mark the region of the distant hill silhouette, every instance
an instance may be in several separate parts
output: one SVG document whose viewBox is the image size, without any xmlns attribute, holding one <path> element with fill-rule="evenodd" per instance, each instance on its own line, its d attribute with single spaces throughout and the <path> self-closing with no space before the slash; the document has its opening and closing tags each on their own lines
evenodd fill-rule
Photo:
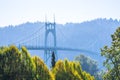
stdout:
<svg viewBox="0 0 120 80">
<path fill-rule="evenodd" d="M 110 45 L 111 41 L 111 37 L 110 37 L 117 28 L 118 27 L 120 26 L 120 21 L 111 19 L 105 19 L 98 18 L 100 19 L 90 20 L 92 21 L 87 21 L 80 23 L 67 23 L 63 25 L 62 24 L 58 24 L 56 25 L 57 33 L 57 46 L 61 46 L 66 47 L 85 49 L 93 51 L 100 53 L 100 48 L 101 48 L 105 45 Z M 32 34 L 36 31 L 43 26 L 44 26 L 44 23 L 42 22 L 38 22 L 32 23 L 28 22 L 26 23 L 14 26 L 5 26 L 4 28 L 0 28 L 0 44 L 1 46 L 10 44 L 18 41 L 25 38 L 26 37 Z M 80 53 L 74 52 L 61 52 L 63 51 L 59 52 L 59 57 L 64 58 L 66 57 L 72 60 L 73 58 L 79 54 Z M 40 33 L 42 37 L 41 38 L 43 41 L 44 35 L 44 27 Z M 42 42 L 41 45 L 44 45 L 44 42 Z M 74 54 L 71 53 L 76 53 L 76 55 Z M 99 61 L 98 57 L 97 58 L 98 60 L 96 61 Z M 38 51 L 34 52 L 34 53 L 38 53 L 36 52 Z M 90 54 L 91 56 L 93 55 L 91 54 Z M 35 54 L 31 54 L 33 55 Z M 66 54 L 63 54 L 64 53 Z"/>
</svg>

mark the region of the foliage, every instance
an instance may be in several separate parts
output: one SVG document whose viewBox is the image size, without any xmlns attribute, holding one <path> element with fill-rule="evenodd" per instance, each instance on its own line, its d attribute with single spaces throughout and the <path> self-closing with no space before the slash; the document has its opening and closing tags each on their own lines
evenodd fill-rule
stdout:
<svg viewBox="0 0 120 80">
<path fill-rule="evenodd" d="M 9 47 L 1 47 L 0 50 L 0 80 L 40 80 L 38 79 L 45 80 L 54 80 L 51 77 L 49 70 L 46 66 L 42 61 L 42 60 L 37 57 L 33 57 L 33 59 L 27 51 L 25 47 L 21 47 L 23 48 L 20 50 L 18 50 L 15 46 L 11 46 Z M 41 67 L 42 65 L 43 67 L 43 68 Z M 43 73 L 44 75 L 44 76 L 42 75 Z"/>
<path fill-rule="evenodd" d="M 23 77 L 30 79 L 28 80 L 32 79 L 31 80 L 34 78 L 35 68 L 35 64 L 32 59 L 29 53 L 28 53 L 26 48 L 24 47 L 23 46 L 21 51 L 20 51 L 22 55 L 21 58 L 21 64 L 20 64 L 22 72 L 21 74 L 25 76 Z"/>
<path fill-rule="evenodd" d="M 63 60 L 59 60 L 59 62 L 58 60 L 55 66 L 52 70 L 53 74 L 55 75 L 55 79 L 58 80 L 94 80 L 94 77 L 84 71 L 83 72 L 79 63 L 71 62 L 67 60 L 61 61 Z"/>
<path fill-rule="evenodd" d="M 71 62 L 67 60 L 63 61 L 59 60 L 52 69 L 51 72 L 40 58 L 36 56 L 32 57 L 30 55 L 25 47 L 21 47 L 23 48 L 20 50 L 18 50 L 15 46 L 11 46 L 9 47 L 1 47 L 0 50 L 0 80 L 94 80 L 94 77 L 84 71 L 82 71 L 80 64 L 77 62 Z"/>
<path fill-rule="evenodd" d="M 111 34 L 112 40 L 112 45 L 110 47 L 106 46 L 105 45 L 103 49 L 101 49 L 101 55 L 105 57 L 106 59 L 104 63 L 104 67 L 105 65 L 107 69 L 105 76 L 104 77 L 103 76 L 104 80 L 120 80 L 120 26 L 112 36 Z"/>
<path fill-rule="evenodd" d="M 53 68 L 54 67 L 56 62 L 55 59 L 55 53 L 53 51 L 52 56 L 52 61 L 51 59 L 52 63 L 51 61 L 52 67 Z"/>
<path fill-rule="evenodd" d="M 75 61 L 78 61 L 81 65 L 83 70 L 84 70 L 92 75 L 95 75 L 96 74 L 98 70 L 97 63 L 96 61 L 82 54 L 78 56 L 75 58 Z"/>
<path fill-rule="evenodd" d="M 83 70 L 89 73 L 93 76 L 98 80 L 100 80 L 99 75 L 98 77 L 98 73 L 99 69 L 98 70 L 97 62 L 94 60 L 82 54 L 78 55 L 80 56 L 75 57 L 75 61 L 78 61 L 80 63 Z"/>
<path fill-rule="evenodd" d="M 0 51 L 0 68 L 1 80 L 9 80 L 7 79 L 12 80 L 16 80 L 14 79 L 20 80 L 27 79 L 32 80 L 33 76 L 34 71 L 33 73 L 33 71 L 34 67 L 33 69 L 33 65 L 32 63 L 28 64 L 28 61 L 30 61 L 30 59 L 28 60 L 27 61 L 25 57 L 26 57 L 30 58 L 26 55 L 28 54 L 27 52 L 25 56 L 23 53 L 19 52 L 19 50 L 14 46 L 10 46 L 9 48 L 7 47 L 2 48 Z M 25 52 L 23 48 L 22 51 L 23 52 Z M 29 65 L 31 66 L 28 66 Z"/>
<path fill-rule="evenodd" d="M 53 76 L 51 72 L 49 71 L 47 67 L 44 63 L 39 57 L 35 56 L 33 58 L 34 63 L 35 61 L 36 69 L 36 74 L 35 72 L 36 76 L 36 80 L 53 80 Z"/>
</svg>

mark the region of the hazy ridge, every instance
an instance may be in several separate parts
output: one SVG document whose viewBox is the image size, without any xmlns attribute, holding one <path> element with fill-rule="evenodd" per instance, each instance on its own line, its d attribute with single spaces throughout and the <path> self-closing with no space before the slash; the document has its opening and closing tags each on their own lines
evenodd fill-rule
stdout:
<svg viewBox="0 0 120 80">
<path fill-rule="evenodd" d="M 76 48 L 80 48 L 93 51 L 100 53 L 100 48 L 101 48 L 105 45 L 110 45 L 111 39 L 110 35 L 120 26 L 120 21 L 111 19 L 104 19 L 98 18 L 100 19 L 90 20 L 92 21 L 87 21 L 80 23 L 67 23 L 63 25 L 61 24 L 57 24 L 56 26 L 57 42 L 57 46 L 67 47 Z M 4 28 L 0 28 L 0 45 L 2 46 L 10 44 L 25 38 L 26 37 L 32 34 L 36 31 L 43 26 L 44 26 L 44 23 L 42 22 L 38 22 L 32 23 L 29 22 L 14 26 L 5 26 Z M 71 54 L 75 52 L 65 52 L 66 53 L 70 53 L 69 55 L 67 54 L 63 54 L 64 52 L 58 56 L 62 58 L 64 57 L 68 57 L 67 58 L 72 59 L 77 55 L 80 53 L 73 54 Z M 45 28 L 41 29 L 39 33 L 41 34 L 41 38 L 43 42 L 42 41 L 41 45 L 44 45 L 44 29 Z M 98 60 L 99 62 L 99 59 Z"/>
</svg>

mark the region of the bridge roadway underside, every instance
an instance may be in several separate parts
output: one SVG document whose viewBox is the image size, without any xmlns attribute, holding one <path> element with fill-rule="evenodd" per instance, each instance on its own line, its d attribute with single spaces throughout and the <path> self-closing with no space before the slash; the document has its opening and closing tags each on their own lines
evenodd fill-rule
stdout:
<svg viewBox="0 0 120 80">
<path fill-rule="evenodd" d="M 44 46 L 35 46 L 37 47 L 33 46 L 23 46 L 25 47 L 29 50 L 51 50 L 64 51 L 71 51 L 78 52 L 89 53 L 94 55 L 98 55 L 100 53 L 96 52 L 93 52 L 88 50 L 82 49 L 66 48 L 58 47 L 54 48 L 56 47 L 49 47 L 45 48 Z M 21 49 L 21 46 L 17 47 L 20 49 Z"/>
</svg>

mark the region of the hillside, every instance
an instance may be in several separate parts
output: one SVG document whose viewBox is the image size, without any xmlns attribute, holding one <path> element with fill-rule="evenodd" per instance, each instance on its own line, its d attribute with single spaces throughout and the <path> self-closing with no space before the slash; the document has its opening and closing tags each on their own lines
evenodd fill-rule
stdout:
<svg viewBox="0 0 120 80">
<path fill-rule="evenodd" d="M 57 24 L 56 26 L 57 42 L 57 46 L 65 47 L 76 48 L 84 49 L 89 50 L 91 51 L 100 53 L 100 48 L 101 48 L 105 45 L 110 45 L 111 39 L 110 35 L 114 32 L 116 28 L 120 26 L 120 21 L 111 19 L 94 19 L 96 20 L 87 21 L 80 23 L 67 23 L 63 25 L 61 24 Z M 0 28 L 0 44 L 1 46 L 10 44 L 15 43 L 20 40 L 22 40 L 27 37 L 34 33 L 35 32 L 43 26 L 44 26 L 44 23 L 42 22 L 38 22 L 32 23 L 29 22 L 14 26 L 10 25 L 11 26 L 5 26 L 4 28 Z M 73 60 L 75 56 L 79 55 L 81 53 L 75 52 L 66 52 L 60 51 L 62 52 L 58 52 L 58 54 L 59 58 L 63 59 L 64 58 L 70 58 L 68 59 Z M 41 37 L 40 38 L 42 42 L 39 44 L 44 45 L 44 28 L 43 28 L 37 33 L 41 35 Z M 92 54 L 85 54 L 90 56 L 98 61 L 101 60 L 99 56 Z M 42 57 L 43 57 L 43 54 L 38 54 L 44 52 L 34 51 L 29 51 L 33 54 L 31 55 L 36 55 L 36 54 Z M 100 55 L 99 53 L 98 55 Z"/>
</svg>

